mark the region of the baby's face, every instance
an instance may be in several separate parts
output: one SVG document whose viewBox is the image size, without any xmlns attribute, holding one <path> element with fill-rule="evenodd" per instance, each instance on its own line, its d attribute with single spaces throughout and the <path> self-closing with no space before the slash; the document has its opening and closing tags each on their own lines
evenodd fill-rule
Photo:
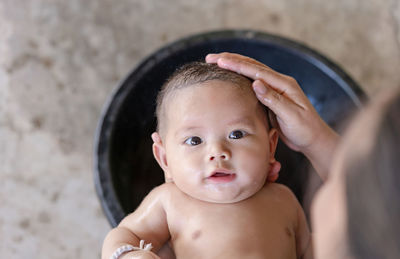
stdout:
<svg viewBox="0 0 400 259">
<path fill-rule="evenodd" d="M 253 195 L 263 187 L 269 170 L 269 163 L 273 158 L 270 153 L 275 151 L 277 136 L 275 129 L 269 130 L 264 113 L 253 92 L 241 89 L 229 82 L 217 81 L 208 81 L 199 86 L 192 86 L 176 91 L 166 105 L 166 129 L 163 144 L 165 151 L 166 166 L 163 168 L 167 177 L 172 179 L 178 188 L 190 196 L 204 201 L 220 203 L 231 203 L 243 200 Z"/>
</svg>

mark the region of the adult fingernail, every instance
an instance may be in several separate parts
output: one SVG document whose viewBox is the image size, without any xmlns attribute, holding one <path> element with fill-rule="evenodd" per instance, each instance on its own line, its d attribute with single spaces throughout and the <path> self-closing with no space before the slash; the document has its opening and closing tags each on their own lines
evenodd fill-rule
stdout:
<svg viewBox="0 0 400 259">
<path fill-rule="evenodd" d="M 219 58 L 217 61 L 218 65 L 223 68 L 230 70 L 235 70 L 235 72 L 239 73 L 240 74 L 238 71 L 236 71 L 234 66 L 232 66 L 232 65 L 229 61 L 229 59 L 223 58 Z"/>
<path fill-rule="evenodd" d="M 210 61 L 214 59 L 215 59 L 216 54 L 212 53 L 209 53 L 206 57 L 206 59 L 205 57 L 206 61 Z"/>
<path fill-rule="evenodd" d="M 264 95 L 267 91 L 267 88 L 266 87 L 261 81 L 257 80 L 253 83 L 253 88 L 256 93 L 260 95 Z"/>
</svg>

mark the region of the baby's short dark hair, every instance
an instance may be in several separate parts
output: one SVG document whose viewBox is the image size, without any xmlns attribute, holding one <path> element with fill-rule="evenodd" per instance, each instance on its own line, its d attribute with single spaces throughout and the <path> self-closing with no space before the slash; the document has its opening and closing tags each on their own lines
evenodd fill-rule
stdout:
<svg viewBox="0 0 400 259">
<path fill-rule="evenodd" d="M 200 84 L 209 81 L 216 80 L 229 82 L 241 89 L 252 91 L 252 86 L 251 88 L 252 81 L 248 78 L 239 74 L 219 67 L 215 64 L 210 64 L 202 62 L 191 62 L 181 67 L 174 72 L 162 87 L 157 97 L 156 109 L 157 123 L 157 131 L 161 134 L 162 129 L 164 126 L 163 120 L 165 116 L 165 105 L 166 101 L 174 91 L 188 87 L 196 84 Z"/>
</svg>

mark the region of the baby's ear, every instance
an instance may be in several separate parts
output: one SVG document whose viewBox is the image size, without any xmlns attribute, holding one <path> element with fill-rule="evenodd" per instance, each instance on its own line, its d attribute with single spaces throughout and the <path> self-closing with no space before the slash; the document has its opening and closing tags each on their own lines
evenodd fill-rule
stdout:
<svg viewBox="0 0 400 259">
<path fill-rule="evenodd" d="M 278 131 L 274 128 L 271 128 L 269 132 L 269 137 L 270 155 L 270 161 L 275 161 L 275 154 L 279 137 Z"/>
<path fill-rule="evenodd" d="M 275 156 L 278 140 L 278 133 L 276 129 L 272 128 L 269 132 L 269 137 L 270 143 L 269 141 L 270 149 L 270 153 L 269 162 L 270 166 L 267 178 L 268 183 L 269 182 L 274 182 L 278 179 L 281 166 L 280 162 L 276 161 Z"/>
<path fill-rule="evenodd" d="M 158 132 L 154 132 L 151 136 L 153 141 L 153 147 L 152 145 L 153 153 L 153 154 L 156 160 L 164 172 L 166 182 L 171 182 L 172 178 L 169 172 L 168 164 L 164 145 L 163 144 L 162 140 Z"/>
</svg>

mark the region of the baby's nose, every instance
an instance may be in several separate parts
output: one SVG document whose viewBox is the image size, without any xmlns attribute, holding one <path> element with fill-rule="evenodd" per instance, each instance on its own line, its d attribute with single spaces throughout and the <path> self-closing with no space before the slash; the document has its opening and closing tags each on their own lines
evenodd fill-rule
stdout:
<svg viewBox="0 0 400 259">
<path fill-rule="evenodd" d="M 209 155 L 208 157 L 209 161 L 220 160 L 229 160 L 231 156 L 230 150 L 221 144 L 214 144 L 210 151 Z"/>
<path fill-rule="evenodd" d="M 211 155 L 209 159 L 212 161 L 218 159 L 225 160 L 227 159 L 227 155 L 225 154 L 218 154 L 216 155 Z"/>
</svg>

